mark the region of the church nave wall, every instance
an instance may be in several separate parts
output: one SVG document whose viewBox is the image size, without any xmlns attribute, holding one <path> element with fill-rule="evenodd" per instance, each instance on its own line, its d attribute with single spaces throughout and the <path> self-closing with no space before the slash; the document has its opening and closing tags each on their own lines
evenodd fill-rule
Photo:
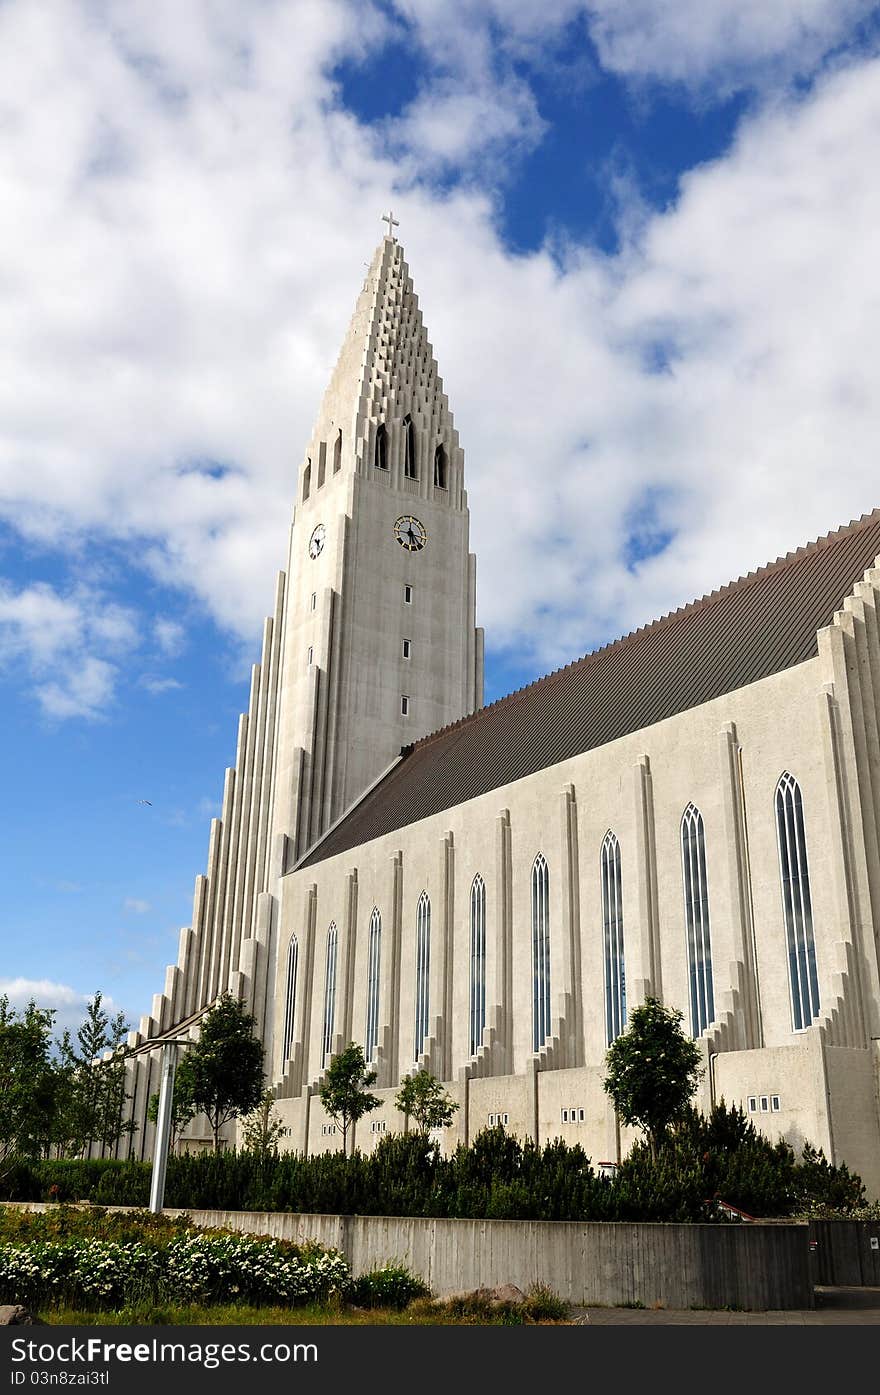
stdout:
<svg viewBox="0 0 880 1395">
<path fill-rule="evenodd" d="M 309 1059 L 320 1060 L 327 928 L 344 923 L 348 879 L 356 869 L 357 903 L 350 962 L 352 1036 L 364 1039 L 369 951 L 366 929 L 373 906 L 382 914 L 384 954 L 395 913 L 399 921 L 398 974 L 392 987 L 395 1003 L 380 1002 L 382 1028 L 395 1027 L 398 1074 L 415 1065 L 413 1046 L 417 969 L 416 905 L 424 890 L 431 903 L 429 1042 L 435 1074 L 510 1072 L 500 1062 L 475 1072 L 469 1048 L 471 947 L 470 896 L 475 874 L 485 882 L 485 966 L 487 1027 L 507 1020 L 515 1072 L 524 1071 L 534 1055 L 532 1007 L 532 868 L 539 853 L 546 859 L 549 885 L 551 1023 L 540 1069 L 601 1063 L 606 1047 L 603 899 L 599 852 L 610 828 L 620 845 L 625 971 L 630 1004 L 652 989 L 683 1010 L 690 1026 L 688 953 L 682 875 L 681 818 L 689 803 L 699 808 L 703 823 L 715 1020 L 725 1013 L 738 1023 L 737 1046 L 785 1044 L 793 1038 L 774 796 L 779 777 L 789 769 L 802 789 L 821 1005 L 832 1000 L 836 942 L 845 938 L 835 891 L 835 851 L 822 746 L 819 660 L 813 660 L 741 690 L 285 878 L 282 941 L 300 916 L 303 893 L 314 884 L 317 931 Z M 742 815 L 735 747 L 740 746 L 749 858 L 739 854 L 730 821 Z M 509 871 L 500 866 L 498 822 L 509 809 Z M 749 1025 L 742 984 L 761 1002 L 761 1023 Z M 652 829 L 644 833 L 644 768 L 649 770 Z M 508 952 L 512 968 L 506 988 L 499 967 Z M 395 889 L 393 859 L 399 853 L 400 875 Z M 750 956 L 756 951 L 757 993 Z"/>
</svg>

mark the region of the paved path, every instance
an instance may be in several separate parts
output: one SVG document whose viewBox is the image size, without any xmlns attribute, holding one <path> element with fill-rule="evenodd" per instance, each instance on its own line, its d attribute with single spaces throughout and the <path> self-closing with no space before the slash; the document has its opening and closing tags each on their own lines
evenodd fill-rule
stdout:
<svg viewBox="0 0 880 1395">
<path fill-rule="evenodd" d="M 750 1312 L 727 1311 L 608 1308 L 574 1308 L 572 1314 L 576 1322 L 592 1325 L 662 1325 L 797 1326 L 880 1325 L 880 1288 L 846 1289 L 820 1289 L 816 1290 L 817 1308 L 809 1310 Z"/>
</svg>

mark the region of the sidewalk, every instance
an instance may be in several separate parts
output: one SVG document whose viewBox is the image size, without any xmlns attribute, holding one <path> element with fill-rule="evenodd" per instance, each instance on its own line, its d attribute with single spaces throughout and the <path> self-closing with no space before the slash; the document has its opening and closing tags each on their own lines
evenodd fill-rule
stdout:
<svg viewBox="0 0 880 1395">
<path fill-rule="evenodd" d="M 683 1310 L 616 1308 L 573 1308 L 572 1313 L 575 1322 L 587 1325 L 674 1325 L 787 1326 L 880 1325 L 880 1288 L 827 1289 L 816 1288 L 817 1308 L 808 1310 L 749 1312 L 721 1310 Z"/>
</svg>

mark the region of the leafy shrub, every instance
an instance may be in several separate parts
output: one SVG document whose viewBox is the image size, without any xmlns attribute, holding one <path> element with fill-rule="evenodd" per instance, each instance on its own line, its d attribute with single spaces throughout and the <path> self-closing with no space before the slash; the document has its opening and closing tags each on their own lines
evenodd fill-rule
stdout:
<svg viewBox="0 0 880 1395">
<path fill-rule="evenodd" d="M 526 1320 L 530 1322 L 549 1321 L 561 1321 L 567 1319 L 571 1306 L 546 1286 L 539 1283 L 531 1287 L 522 1306 Z"/>
<path fill-rule="evenodd" d="M 166 1243 L 175 1235 L 193 1227 L 189 1218 L 157 1215 L 148 1211 L 109 1211 L 97 1206 L 79 1207 L 63 1204 L 45 1211 L 26 1211 L 11 1207 L 0 1208 L 0 1241 L 31 1242 L 79 1238 L 95 1238 L 123 1243 L 143 1240 L 158 1244 Z"/>
<path fill-rule="evenodd" d="M 30 1160 L 20 1159 L 3 1179 L 0 1199 L 27 1201 L 48 1200 L 62 1202 L 90 1201 L 108 1205 L 146 1206 L 149 1197 L 150 1163 L 109 1159 L 82 1159 Z"/>
<path fill-rule="evenodd" d="M 96 1309 L 153 1301 L 235 1302 L 297 1304 L 322 1301 L 349 1292 L 350 1270 L 341 1253 L 312 1244 L 305 1248 L 264 1238 L 217 1232 L 206 1233 L 166 1222 L 163 1227 L 142 1223 L 141 1238 L 122 1241 L 80 1234 L 64 1238 L 37 1238 L 39 1225 L 0 1246 L 0 1302 L 23 1302 L 36 1306 L 65 1304 Z"/>
<path fill-rule="evenodd" d="M 353 1280 L 350 1295 L 352 1303 L 365 1308 L 391 1308 L 402 1309 L 415 1299 L 428 1296 L 430 1291 L 420 1278 L 412 1273 L 405 1265 L 389 1263 Z"/>
<path fill-rule="evenodd" d="M 0 1291 L 3 1301 L 38 1305 L 55 1301 L 75 1302 L 87 1307 L 115 1307 L 125 1299 L 132 1301 L 148 1295 L 158 1284 L 160 1277 L 159 1250 L 136 1242 L 125 1245 L 94 1239 L 74 1239 L 63 1241 L 39 1241 L 33 1244 L 7 1244 L 0 1247 Z"/>
<path fill-rule="evenodd" d="M 347 1292 L 350 1282 L 350 1269 L 340 1252 L 328 1250 L 303 1258 L 294 1251 L 285 1253 L 276 1242 L 238 1235 L 194 1233 L 175 1237 L 165 1251 L 164 1291 L 171 1297 L 206 1302 L 239 1301 L 284 1303 L 294 1305 L 326 1299 L 332 1295 Z"/>
<path fill-rule="evenodd" d="M 798 1205 L 824 1208 L 828 1211 L 851 1214 L 865 1207 L 865 1189 L 859 1177 L 849 1172 L 845 1164 L 835 1167 L 829 1163 L 822 1152 L 807 1144 L 803 1151 L 803 1158 L 795 1177 L 795 1200 Z"/>
<path fill-rule="evenodd" d="M 534 1285 L 522 1300 L 500 1300 L 494 1297 L 491 1290 L 481 1289 L 443 1299 L 419 1299 L 410 1304 L 413 1315 L 432 1316 L 443 1315 L 449 1320 L 466 1325 L 486 1324 L 511 1325 L 525 1325 L 545 1321 L 559 1321 L 567 1318 L 570 1306 L 544 1285 Z"/>
</svg>

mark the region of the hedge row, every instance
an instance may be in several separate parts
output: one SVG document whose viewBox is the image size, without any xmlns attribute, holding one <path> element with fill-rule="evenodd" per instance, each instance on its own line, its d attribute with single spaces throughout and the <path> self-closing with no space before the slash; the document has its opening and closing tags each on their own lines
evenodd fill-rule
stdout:
<svg viewBox="0 0 880 1395">
<path fill-rule="evenodd" d="M 799 1160 L 785 1142 L 770 1144 L 739 1111 L 721 1105 L 706 1119 L 692 1110 L 653 1161 L 646 1146 L 636 1145 L 611 1181 L 598 1177 L 582 1147 L 557 1141 L 541 1146 L 517 1140 L 500 1128 L 484 1130 L 471 1144 L 442 1159 L 428 1139 L 416 1134 L 385 1136 L 372 1154 L 272 1155 L 265 1159 L 247 1152 L 175 1157 L 169 1160 L 165 1205 L 190 1209 L 250 1210 L 511 1219 L 697 1221 L 715 1213 L 706 1203 L 717 1197 L 753 1215 L 781 1217 L 828 1208 L 845 1213 L 864 1202 L 863 1184 L 844 1167 L 832 1167 L 820 1152 L 807 1147 Z M 7 1200 L 88 1200 L 96 1203 L 143 1206 L 148 1198 L 150 1165 L 133 1162 L 20 1162 L 4 1184 Z"/>
<path fill-rule="evenodd" d="M 129 1303 L 172 1301 L 207 1303 L 232 1302 L 301 1304 L 327 1300 L 331 1295 L 349 1293 L 352 1273 L 340 1252 L 312 1247 L 309 1252 L 293 1250 L 270 1240 L 230 1234 L 179 1233 L 165 1245 L 150 1238 L 123 1243 L 91 1236 L 0 1244 L 0 1301 L 38 1306 L 65 1304 L 96 1309 L 114 1308 Z"/>
</svg>

